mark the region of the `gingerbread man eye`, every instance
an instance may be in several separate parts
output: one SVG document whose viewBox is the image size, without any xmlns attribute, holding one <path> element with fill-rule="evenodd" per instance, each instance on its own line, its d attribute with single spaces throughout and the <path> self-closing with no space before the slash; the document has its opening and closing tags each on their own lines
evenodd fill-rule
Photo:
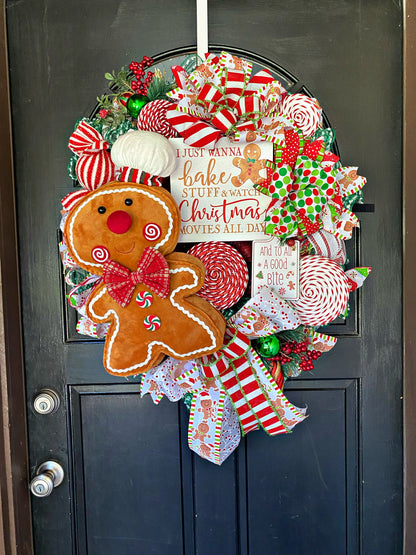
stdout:
<svg viewBox="0 0 416 555">
<path fill-rule="evenodd" d="M 125 198 L 125 202 L 124 200 L 126 206 L 131 206 L 133 204 L 133 200 L 129 198 L 127 198 L 126 200 Z"/>
<path fill-rule="evenodd" d="M 106 212 L 106 208 L 104 206 L 100 206 L 99 208 L 98 206 L 98 211 L 100 214 L 104 214 Z"/>
<path fill-rule="evenodd" d="M 162 232 L 161 228 L 158 224 L 154 223 L 147 223 L 143 229 L 143 234 L 146 240 L 150 241 L 154 241 L 160 238 L 162 234 Z"/>
</svg>

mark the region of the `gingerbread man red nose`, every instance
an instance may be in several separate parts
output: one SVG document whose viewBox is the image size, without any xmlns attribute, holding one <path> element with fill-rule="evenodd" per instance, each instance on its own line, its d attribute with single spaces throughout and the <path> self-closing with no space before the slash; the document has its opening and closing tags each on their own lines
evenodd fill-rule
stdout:
<svg viewBox="0 0 416 555">
<path fill-rule="evenodd" d="M 126 212 L 121 210 L 117 210 L 109 215 L 107 222 L 107 226 L 111 232 L 117 234 L 121 234 L 125 233 L 129 230 L 132 225 L 132 219 L 130 215 Z"/>
</svg>

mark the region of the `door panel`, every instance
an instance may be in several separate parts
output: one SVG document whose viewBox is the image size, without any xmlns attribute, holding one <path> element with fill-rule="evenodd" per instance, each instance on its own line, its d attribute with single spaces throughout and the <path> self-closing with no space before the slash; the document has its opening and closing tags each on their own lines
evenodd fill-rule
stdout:
<svg viewBox="0 0 416 555">
<path fill-rule="evenodd" d="M 66 173 L 69 151 L 65 145 L 77 119 L 91 114 L 96 96 L 106 92 L 104 74 L 144 55 L 160 54 L 195 44 L 195 3 L 190 0 L 175 2 L 104 2 L 8 0 L 7 11 L 20 260 L 31 467 L 51 457 L 63 465 L 66 478 L 48 499 L 33 499 L 36 553 L 43 555 L 135 553 L 255 555 L 319 553 L 392 555 L 401 551 L 401 157 L 401 6 L 390 1 L 331 0 L 245 3 L 215 0 L 209 1 L 209 37 L 213 45 L 238 49 L 263 57 L 283 68 L 292 90 L 309 91 L 318 98 L 336 132 L 343 163 L 357 165 L 369 181 L 365 191 L 366 204 L 358 213 L 362 228 L 348 244 L 350 265 L 373 265 L 373 272 L 362 290 L 353 295 L 350 318 L 327 329 L 340 337 L 336 347 L 318 361 L 315 371 L 287 384 L 287 398 L 298 406 L 308 406 L 309 418 L 286 437 L 270 438 L 262 432 L 251 433 L 220 469 L 192 454 L 187 447 L 187 412 L 184 406 L 163 400 L 158 407 L 138 396 L 138 382 L 107 375 L 102 366 L 102 341 L 85 341 L 74 333 L 74 316 L 65 305 L 56 236 L 59 220 L 59 201 L 72 187 Z M 33 395 L 44 386 L 57 390 L 62 402 L 57 413 L 41 417 L 32 410 Z"/>
</svg>

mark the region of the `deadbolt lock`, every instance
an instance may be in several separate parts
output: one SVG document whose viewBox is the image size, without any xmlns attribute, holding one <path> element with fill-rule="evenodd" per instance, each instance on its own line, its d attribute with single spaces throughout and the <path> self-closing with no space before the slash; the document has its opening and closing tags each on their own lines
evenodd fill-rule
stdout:
<svg viewBox="0 0 416 555">
<path fill-rule="evenodd" d="M 54 413 L 58 409 L 60 404 L 60 400 L 58 394 L 54 391 L 50 389 L 41 389 L 36 395 L 33 402 L 34 409 L 38 414 L 42 414 L 44 415 Z"/>
</svg>

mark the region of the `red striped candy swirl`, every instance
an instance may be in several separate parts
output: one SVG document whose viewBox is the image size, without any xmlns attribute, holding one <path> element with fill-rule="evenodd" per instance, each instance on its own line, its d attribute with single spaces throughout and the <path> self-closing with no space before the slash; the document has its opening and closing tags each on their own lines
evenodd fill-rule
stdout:
<svg viewBox="0 0 416 555">
<path fill-rule="evenodd" d="M 204 264 L 206 271 L 204 285 L 198 293 L 198 295 L 210 302 L 216 308 L 221 310 L 233 306 L 243 295 L 247 287 L 249 275 L 247 266 L 241 254 L 234 248 L 222 242 L 206 242 L 194 246 L 188 252 L 199 259 Z"/>
<path fill-rule="evenodd" d="M 280 108 L 280 113 L 290 118 L 306 137 L 312 136 L 322 123 L 322 110 L 317 100 L 297 92 L 296 94 L 286 96 L 283 101 Z"/>
<path fill-rule="evenodd" d="M 103 246 L 95 246 L 91 251 L 91 256 L 95 262 L 102 264 L 106 262 L 110 258 L 110 254 L 107 248 Z"/>
<path fill-rule="evenodd" d="M 347 276 L 340 266 L 335 262 L 322 256 L 315 255 L 301 257 L 300 278 L 300 299 L 289 302 L 295 309 L 301 320 L 304 325 L 318 326 L 328 324 L 346 310 L 348 303 L 350 289 Z"/>
<path fill-rule="evenodd" d="M 155 100 L 146 104 L 140 111 L 137 121 L 137 128 L 140 130 L 156 132 L 168 138 L 177 137 L 178 135 L 175 129 L 171 126 L 166 117 L 167 108 L 173 104 L 171 102 L 164 100 Z"/>
<path fill-rule="evenodd" d="M 161 228 L 158 224 L 154 223 L 147 223 L 143 229 L 143 234 L 146 240 L 150 241 L 154 241 L 160 238 L 162 234 L 162 232 Z"/>
</svg>

